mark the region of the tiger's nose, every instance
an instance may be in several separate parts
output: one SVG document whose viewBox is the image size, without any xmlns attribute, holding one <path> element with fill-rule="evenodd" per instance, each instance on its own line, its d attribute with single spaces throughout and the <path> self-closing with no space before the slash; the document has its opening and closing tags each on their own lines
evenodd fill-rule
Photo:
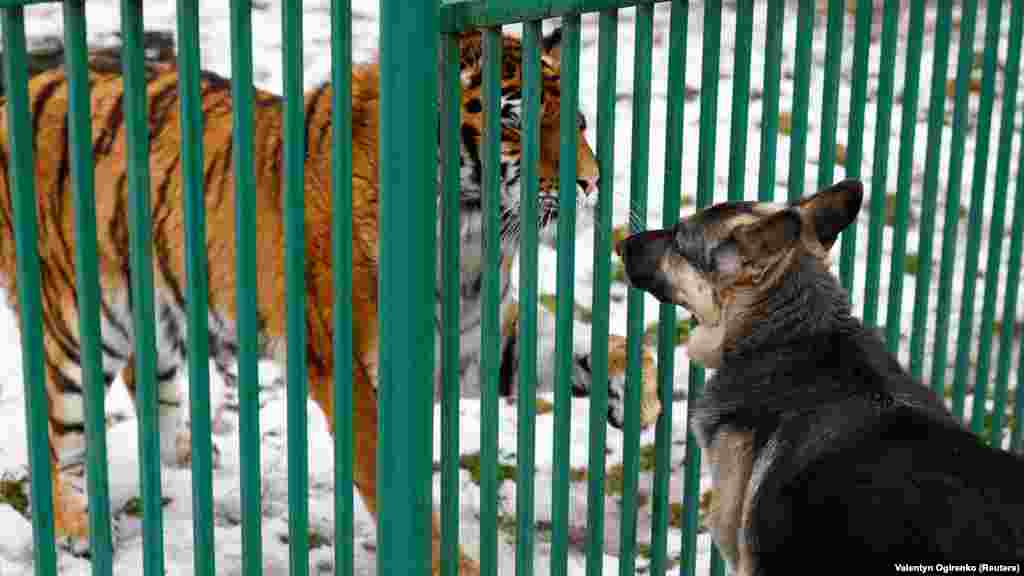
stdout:
<svg viewBox="0 0 1024 576">
<path fill-rule="evenodd" d="M 599 178 L 597 177 L 593 177 L 591 178 L 577 179 L 577 184 L 582 188 L 584 196 L 589 196 L 597 192 L 598 188 Z"/>
</svg>

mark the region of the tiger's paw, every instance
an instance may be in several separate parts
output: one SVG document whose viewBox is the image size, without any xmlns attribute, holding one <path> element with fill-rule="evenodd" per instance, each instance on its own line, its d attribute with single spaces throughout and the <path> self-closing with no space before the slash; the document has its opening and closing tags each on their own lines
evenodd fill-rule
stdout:
<svg viewBox="0 0 1024 576">
<path fill-rule="evenodd" d="M 620 429 L 624 426 L 626 418 L 626 408 L 625 404 L 626 392 L 627 339 L 617 335 L 610 335 L 608 354 L 608 420 L 611 425 Z M 647 428 L 655 423 L 661 410 L 657 387 L 657 370 L 653 353 L 646 347 L 642 347 L 642 370 L 639 414 L 641 428 Z M 589 355 L 577 359 L 577 366 L 590 377 L 590 368 Z"/>
<path fill-rule="evenodd" d="M 89 557 L 91 554 L 89 528 L 88 501 L 83 488 L 79 485 L 84 479 L 81 475 L 84 471 L 79 467 L 76 474 L 65 471 L 56 472 L 53 478 L 53 514 L 55 538 L 59 548 L 77 557 Z M 117 538 L 117 522 L 111 517 L 112 538 L 115 542 Z"/>
</svg>

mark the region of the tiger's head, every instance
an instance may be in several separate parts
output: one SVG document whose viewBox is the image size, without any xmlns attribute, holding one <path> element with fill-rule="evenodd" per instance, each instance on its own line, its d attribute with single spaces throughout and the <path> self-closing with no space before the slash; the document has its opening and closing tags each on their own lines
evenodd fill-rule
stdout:
<svg viewBox="0 0 1024 576">
<path fill-rule="evenodd" d="M 521 126 L 523 99 L 522 57 L 521 41 L 506 33 L 503 37 L 500 113 L 501 136 L 500 178 L 502 245 L 514 251 L 518 245 L 522 147 Z M 542 39 L 540 71 L 542 80 L 540 110 L 538 212 L 538 225 L 540 240 L 551 243 L 555 240 L 559 203 L 560 49 L 562 31 L 559 27 Z M 479 31 L 465 32 L 460 38 L 462 102 L 462 116 L 460 140 L 461 166 L 460 182 L 463 206 L 479 208 L 482 198 L 484 131 L 483 54 L 482 35 Z M 596 195 L 599 173 L 597 160 L 585 138 L 586 122 L 582 113 L 577 112 L 576 189 L 578 203 Z"/>
</svg>

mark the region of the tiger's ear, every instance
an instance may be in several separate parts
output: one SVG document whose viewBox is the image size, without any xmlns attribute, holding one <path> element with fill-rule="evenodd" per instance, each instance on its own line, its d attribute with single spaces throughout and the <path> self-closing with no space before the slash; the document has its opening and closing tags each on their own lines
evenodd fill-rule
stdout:
<svg viewBox="0 0 1024 576">
<path fill-rule="evenodd" d="M 557 61 L 560 60 L 560 55 L 562 35 L 562 29 L 560 25 L 550 33 L 542 38 L 542 50 L 543 54 Z"/>
</svg>

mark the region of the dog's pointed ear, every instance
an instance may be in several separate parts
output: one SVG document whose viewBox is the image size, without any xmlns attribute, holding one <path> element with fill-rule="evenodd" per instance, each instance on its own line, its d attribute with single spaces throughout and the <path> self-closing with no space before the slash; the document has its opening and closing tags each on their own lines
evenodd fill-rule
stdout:
<svg viewBox="0 0 1024 576">
<path fill-rule="evenodd" d="M 560 61 L 560 55 L 562 35 L 562 28 L 559 26 L 553 30 L 547 35 L 543 37 L 541 42 L 542 46 L 542 51 L 544 55 L 556 61 Z"/>
<path fill-rule="evenodd" d="M 712 254 L 716 272 L 722 276 L 729 277 L 737 275 L 744 266 L 757 264 L 771 258 L 794 244 L 800 237 L 802 224 L 800 213 L 792 209 L 785 209 L 753 223 L 739 226 L 732 231 L 730 238 L 715 248 Z"/>
<path fill-rule="evenodd" d="M 863 185 L 859 180 L 847 179 L 830 186 L 799 202 L 797 206 L 809 232 L 813 231 L 817 242 L 828 252 L 841 232 L 854 221 L 861 207 L 863 198 Z"/>
</svg>

